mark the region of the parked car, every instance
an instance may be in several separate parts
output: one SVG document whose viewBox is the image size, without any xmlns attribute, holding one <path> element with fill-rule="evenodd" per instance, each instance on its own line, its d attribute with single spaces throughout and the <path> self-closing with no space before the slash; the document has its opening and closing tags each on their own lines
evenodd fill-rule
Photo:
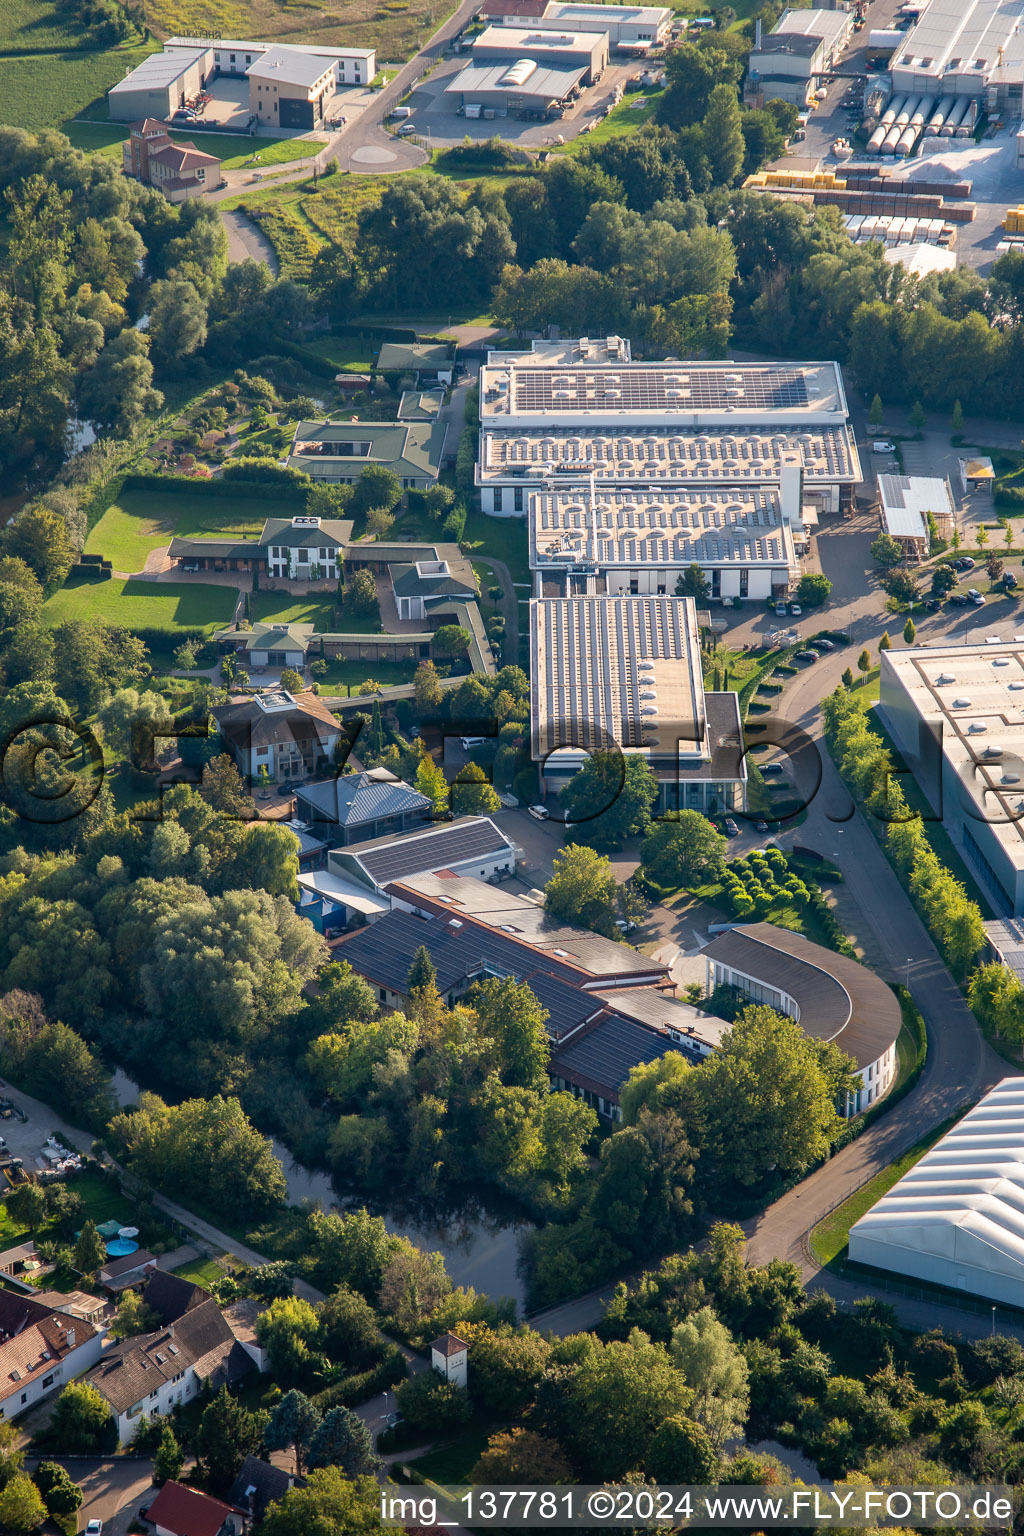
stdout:
<svg viewBox="0 0 1024 1536">
<path fill-rule="evenodd" d="M 985 596 L 979 591 L 975 589 L 971 589 L 968 594 L 968 598 L 970 603 L 975 606 L 980 606 L 985 604 Z"/>
<path fill-rule="evenodd" d="M 816 651 L 809 649 L 803 649 L 795 653 L 795 659 L 808 663 L 812 663 L 820 659 Z"/>
<path fill-rule="evenodd" d="M 871 443 L 872 452 L 877 455 L 883 455 L 895 453 L 895 445 L 891 442 L 887 440 L 876 440 Z"/>
<path fill-rule="evenodd" d="M 964 556 L 958 558 L 955 562 L 956 568 L 965 572 L 974 569 L 976 565 L 976 561 L 971 557 Z"/>
<path fill-rule="evenodd" d="M 768 823 L 762 820 L 760 820 L 755 823 L 755 830 L 760 833 L 765 833 L 769 831 L 769 827 Z"/>
<path fill-rule="evenodd" d="M 544 805 L 532 805 L 528 807 L 528 814 L 539 821 L 545 821 L 550 819 L 550 811 Z"/>
<path fill-rule="evenodd" d="M 103 1526 L 103 1521 L 97 1518 L 93 1518 L 89 1520 L 85 1529 L 85 1536 L 102 1536 Z"/>
<path fill-rule="evenodd" d="M 790 614 L 793 616 L 802 616 L 802 607 L 797 603 L 790 603 Z"/>
<path fill-rule="evenodd" d="M 1016 588 L 1018 585 L 1018 578 L 1013 572 L 1007 572 L 1003 577 L 1004 586 L 1008 588 Z"/>
<path fill-rule="evenodd" d="M 735 821 L 731 818 L 725 818 L 724 823 L 724 829 L 727 837 L 732 838 L 740 835 L 740 830 Z"/>
<path fill-rule="evenodd" d="M 825 637 L 819 637 L 810 641 L 809 644 L 814 648 L 821 651 L 830 652 L 836 648 L 835 643 L 831 640 Z"/>
<path fill-rule="evenodd" d="M 760 766 L 761 776 L 773 776 L 777 775 L 781 776 L 784 772 L 784 766 L 780 763 L 768 763 Z"/>
<path fill-rule="evenodd" d="M 406 137 L 413 135 L 416 131 L 415 125 L 410 122 L 404 122 L 396 131 L 396 136 Z"/>
<path fill-rule="evenodd" d="M 949 602 L 956 606 L 967 606 L 970 602 L 969 596 L 962 592 L 953 592 L 949 598 Z"/>
<path fill-rule="evenodd" d="M 927 599 L 924 604 L 925 609 L 930 612 L 938 612 L 941 608 L 941 602 L 937 599 L 931 598 L 933 599 Z"/>
<path fill-rule="evenodd" d="M 485 744 L 486 738 L 482 736 L 476 736 L 472 737 L 460 737 L 460 743 L 463 749 L 467 751 Z"/>
<path fill-rule="evenodd" d="M 786 604 L 783 602 L 779 602 L 774 605 L 774 611 L 777 616 L 785 617 L 787 612 Z"/>
</svg>

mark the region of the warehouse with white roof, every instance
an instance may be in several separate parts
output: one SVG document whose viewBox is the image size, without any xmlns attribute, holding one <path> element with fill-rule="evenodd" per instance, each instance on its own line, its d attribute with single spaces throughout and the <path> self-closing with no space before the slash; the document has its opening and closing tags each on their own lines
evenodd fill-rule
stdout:
<svg viewBox="0 0 1024 1536">
<path fill-rule="evenodd" d="M 996 914 L 1024 914 L 1024 640 L 1004 641 L 994 636 L 967 645 L 941 645 L 881 653 L 880 712 L 889 732 L 937 816 L 975 874 Z"/>
<path fill-rule="evenodd" d="M 1010 1076 L 998 1084 L 849 1230 L 849 1259 L 991 1301 L 1019 1306 L 1024 1295 L 1024 1079 Z"/>
<path fill-rule="evenodd" d="M 848 409 L 840 369 L 836 363 L 633 362 L 627 339 L 608 338 L 534 342 L 530 351 L 491 351 L 480 375 L 480 448 L 476 473 L 483 511 L 502 516 L 526 516 L 531 492 L 552 476 L 610 482 L 687 483 L 726 486 L 778 481 L 784 463 L 797 461 L 804 475 L 804 504 L 819 513 L 836 513 L 851 502 L 862 471 L 848 427 Z"/>
<path fill-rule="evenodd" d="M 929 515 L 935 520 L 937 530 L 942 533 L 945 526 L 951 526 L 954 510 L 948 484 L 944 478 L 897 475 L 880 475 L 878 479 L 881 528 L 899 542 L 906 558 L 917 560 L 924 558 L 930 548 Z"/>
</svg>

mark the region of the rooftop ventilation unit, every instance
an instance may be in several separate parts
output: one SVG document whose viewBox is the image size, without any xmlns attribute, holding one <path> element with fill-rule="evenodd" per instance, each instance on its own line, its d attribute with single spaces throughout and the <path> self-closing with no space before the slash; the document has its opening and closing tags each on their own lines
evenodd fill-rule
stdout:
<svg viewBox="0 0 1024 1536">
<path fill-rule="evenodd" d="M 1020 775 L 1013 773 L 1003 774 L 1001 781 L 1004 785 L 1010 785 L 1020 783 Z"/>
<path fill-rule="evenodd" d="M 981 734 L 987 732 L 987 724 L 983 722 L 971 722 L 968 727 L 968 734 Z"/>
<path fill-rule="evenodd" d="M 953 700 L 953 708 L 960 709 L 969 708 L 972 702 L 970 698 L 958 698 Z"/>
</svg>

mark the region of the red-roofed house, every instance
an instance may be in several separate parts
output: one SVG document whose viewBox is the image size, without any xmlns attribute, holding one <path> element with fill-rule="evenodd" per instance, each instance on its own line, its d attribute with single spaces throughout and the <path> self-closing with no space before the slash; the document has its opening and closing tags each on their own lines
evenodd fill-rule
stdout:
<svg viewBox="0 0 1024 1536">
<path fill-rule="evenodd" d="M 167 1481 L 150 1505 L 146 1518 L 156 1529 L 156 1536 L 221 1536 L 221 1532 L 232 1533 L 242 1528 L 242 1518 L 234 1508 L 204 1493 L 173 1481 Z"/>
<path fill-rule="evenodd" d="M 191 141 L 174 142 L 163 124 L 154 119 L 149 118 L 131 125 L 128 138 L 122 146 L 123 172 L 161 190 L 170 202 L 178 203 L 220 185 L 222 179 L 219 159 L 197 149 Z"/>
<path fill-rule="evenodd" d="M 28 1296 L 2 1290 L 0 1294 L 0 1420 L 12 1420 L 52 1392 L 58 1391 L 97 1362 L 101 1352 L 102 1332 L 85 1321 L 67 1316 Z"/>
</svg>

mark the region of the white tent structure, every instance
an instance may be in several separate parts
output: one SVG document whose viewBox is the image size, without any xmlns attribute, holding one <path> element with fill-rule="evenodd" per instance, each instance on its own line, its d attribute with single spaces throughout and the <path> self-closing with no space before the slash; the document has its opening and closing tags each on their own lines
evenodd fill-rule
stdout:
<svg viewBox="0 0 1024 1536">
<path fill-rule="evenodd" d="M 855 1261 L 1003 1303 L 1024 1306 L 1024 1078 L 1015 1077 L 1001 1081 L 850 1229 L 849 1257 Z"/>
</svg>

